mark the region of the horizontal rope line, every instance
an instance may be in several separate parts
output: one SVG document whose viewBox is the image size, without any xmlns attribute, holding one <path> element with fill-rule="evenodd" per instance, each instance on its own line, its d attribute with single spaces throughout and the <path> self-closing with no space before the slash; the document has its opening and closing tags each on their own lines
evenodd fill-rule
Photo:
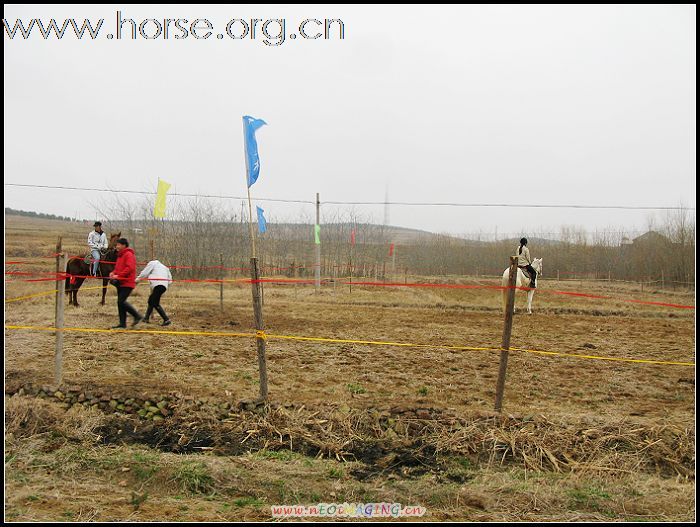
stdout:
<svg viewBox="0 0 700 527">
<path fill-rule="evenodd" d="M 485 203 L 424 202 L 382 201 L 346 201 L 326 200 L 319 204 L 348 205 L 383 205 L 424 206 L 475 207 L 531 208 L 562 208 L 585 209 L 611 209 L 634 210 L 695 210 L 695 207 L 665 206 L 604 205 L 553 204 Z M 157 195 L 156 191 L 141 191 L 118 189 L 106 189 L 79 187 L 8 183 L 3 183 L 7 186 L 67 190 L 75 190 L 120 193 Z M 195 194 L 170 192 L 167 196 L 191 197 L 246 200 L 247 198 L 243 196 Z M 256 198 L 259 201 L 266 201 L 311 204 L 315 204 L 315 201 L 272 198 Z"/>
<path fill-rule="evenodd" d="M 325 278 L 321 282 L 325 284 L 334 283 L 343 285 L 375 287 L 408 287 L 462 289 L 491 289 L 500 290 L 515 289 L 521 291 L 530 291 L 531 288 L 523 286 L 481 285 L 459 284 L 401 282 L 386 282 L 350 281 Z M 645 305 L 650 305 L 680 309 L 695 309 L 694 305 L 685 305 L 672 303 L 619 298 L 603 295 L 597 295 L 572 291 L 561 291 L 537 288 L 536 291 L 544 293 L 596 299 L 600 299 Z M 146 280 L 192 283 L 224 283 L 228 282 L 253 283 L 306 284 L 315 284 L 314 279 L 261 278 L 257 280 L 247 279 L 178 279 L 150 278 Z M 57 281 L 72 277 L 76 279 L 94 279 L 103 280 L 107 277 L 96 277 L 88 275 L 71 275 L 67 273 L 27 273 L 11 271 L 6 271 L 5 275 L 29 275 L 40 276 L 51 275 L 53 278 L 24 279 L 28 282 L 49 281 Z"/>
<path fill-rule="evenodd" d="M 56 293 L 59 290 L 51 290 L 53 291 L 48 291 L 40 293 L 19 297 L 12 298 L 8 299 L 5 299 L 5 303 L 28 299 L 30 298 L 42 296 Z M 86 290 L 103 289 L 105 286 L 97 286 L 93 287 L 88 287 L 82 289 Z"/>
<path fill-rule="evenodd" d="M 69 328 L 61 328 L 62 331 L 109 333 L 111 332 L 149 334 L 181 335 L 223 337 L 242 337 L 263 339 L 267 340 L 272 339 L 355 344 L 400 347 L 433 348 L 466 351 L 501 351 L 502 348 L 456 346 L 437 344 L 423 344 L 347 339 L 340 339 L 268 334 L 261 330 L 253 333 L 206 332 L 192 331 L 133 330 L 123 329 L 116 330 L 93 328 Z M 515 348 L 511 348 L 507 351 L 514 351 L 555 356 L 561 356 L 585 359 L 665 365 L 695 366 L 695 364 L 687 362 L 664 361 L 610 357 L 576 354 L 561 352 Z M 49 331 L 58 331 L 57 328 L 47 327 L 6 325 L 5 329 Z"/>
</svg>

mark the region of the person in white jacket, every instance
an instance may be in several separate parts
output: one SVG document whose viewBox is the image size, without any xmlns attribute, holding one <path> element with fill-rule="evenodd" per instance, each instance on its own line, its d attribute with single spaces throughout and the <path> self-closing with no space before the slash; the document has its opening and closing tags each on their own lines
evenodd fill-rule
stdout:
<svg viewBox="0 0 700 527">
<path fill-rule="evenodd" d="M 521 238 L 517 252 L 518 260 L 518 267 L 526 271 L 530 278 L 530 288 L 536 288 L 536 270 L 531 266 L 532 262 L 527 244 L 528 242 L 526 238 Z"/>
<path fill-rule="evenodd" d="M 172 281 L 172 276 L 168 267 L 163 264 L 158 260 L 151 260 L 135 280 L 140 281 L 146 279 L 148 280 L 151 288 L 151 293 L 148 300 L 148 307 L 143 322 L 150 323 L 150 317 L 154 309 L 158 312 L 163 319 L 161 326 L 167 326 L 172 323 L 165 311 L 160 304 L 161 297 L 166 292 L 169 285 Z"/>
<path fill-rule="evenodd" d="M 101 257 L 101 251 L 107 249 L 108 245 L 106 235 L 102 230 L 102 226 L 101 222 L 97 221 L 94 224 L 94 230 L 89 233 L 87 240 L 88 245 L 90 249 L 92 258 L 91 275 L 96 277 Z"/>
</svg>

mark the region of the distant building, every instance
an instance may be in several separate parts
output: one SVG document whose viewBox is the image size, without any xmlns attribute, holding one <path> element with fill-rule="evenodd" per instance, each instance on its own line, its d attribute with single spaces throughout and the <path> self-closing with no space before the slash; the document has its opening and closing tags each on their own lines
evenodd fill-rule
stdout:
<svg viewBox="0 0 700 527">
<path fill-rule="evenodd" d="M 655 245 L 664 244 L 670 244 L 671 240 L 667 237 L 655 231 L 651 230 L 639 236 L 632 239 L 626 236 L 621 237 L 620 247 L 630 247 L 634 246 L 637 247 L 649 244 Z"/>
<path fill-rule="evenodd" d="M 636 245 L 649 243 L 654 244 L 670 244 L 671 240 L 667 237 L 655 231 L 651 230 L 633 239 L 632 243 Z"/>
</svg>

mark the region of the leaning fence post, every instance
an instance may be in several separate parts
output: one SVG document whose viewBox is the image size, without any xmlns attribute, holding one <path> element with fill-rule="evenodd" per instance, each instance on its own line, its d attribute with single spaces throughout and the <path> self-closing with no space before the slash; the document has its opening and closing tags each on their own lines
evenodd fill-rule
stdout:
<svg viewBox="0 0 700 527">
<path fill-rule="evenodd" d="M 515 296 L 515 287 L 517 272 L 517 268 L 518 256 L 511 256 L 510 261 L 506 308 L 504 318 L 504 326 L 500 356 L 499 374 L 498 377 L 496 391 L 495 410 L 499 412 L 501 411 L 507 366 L 508 357 L 512 327 Z"/>
<path fill-rule="evenodd" d="M 56 334 L 55 348 L 54 381 L 57 388 L 61 383 L 62 379 L 62 360 L 63 342 L 64 310 L 65 277 L 57 279 L 55 321 Z M 62 240 L 60 236 L 57 245 L 57 276 L 65 273 L 66 259 L 65 255 L 62 251 Z"/>
<path fill-rule="evenodd" d="M 260 399 L 264 401 L 268 396 L 268 392 L 266 362 L 266 338 L 264 332 L 264 328 L 263 313 L 261 299 L 261 285 L 258 267 L 258 262 L 256 257 L 251 257 L 251 277 L 253 302 L 256 332 L 256 339 L 258 359 L 260 382 Z"/>
<path fill-rule="evenodd" d="M 62 238 L 63 237 L 59 236 L 57 242 L 55 256 L 56 254 L 56 275 L 57 277 L 62 273 L 66 271 L 66 268 L 61 269 L 60 264 L 60 254 L 62 250 Z M 55 308 L 55 316 L 57 316 L 58 306 L 58 297 L 56 297 Z"/>
</svg>

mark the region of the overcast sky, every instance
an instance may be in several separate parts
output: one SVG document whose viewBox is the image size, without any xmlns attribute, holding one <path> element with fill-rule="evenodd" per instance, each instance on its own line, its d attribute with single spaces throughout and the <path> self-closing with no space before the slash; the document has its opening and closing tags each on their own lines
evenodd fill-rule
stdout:
<svg viewBox="0 0 700 527">
<path fill-rule="evenodd" d="M 248 114 L 268 122 L 258 133 L 262 172 L 252 191 L 254 196 L 313 200 L 319 191 L 322 201 L 384 201 L 411 201 L 652 206 L 695 206 L 696 6 L 428 6 L 418 7 L 320 6 L 5 6 L 4 17 L 11 27 L 19 17 L 27 27 L 32 18 L 105 21 L 97 40 L 77 39 L 70 28 L 62 40 L 4 36 L 4 182 L 154 191 L 159 177 L 171 183 L 176 192 L 246 195 L 241 116 Z M 589 229 L 617 226 L 644 228 L 650 212 L 607 210 L 454 208 L 393 206 L 390 210 L 390 224 L 456 234 L 481 230 L 508 233 L 556 230 L 563 225 L 579 225 Z M 287 38 L 280 46 L 265 46 L 263 34 L 254 39 L 215 38 L 235 19 L 286 19 L 286 34 L 296 33 L 303 19 L 342 19 L 345 38 L 310 40 Z M 95 218 L 93 204 L 109 201 L 109 194 L 5 187 L 5 207 Z M 207 19 L 214 27 L 211 38 L 107 39 L 106 34 L 115 32 L 117 10 L 138 24 L 147 19 Z M 259 203 L 273 219 L 293 219 L 314 213 L 313 206 Z M 357 206 L 355 211 L 383 222 L 384 206 Z M 144 29 L 152 37 L 158 26 L 150 21 Z M 270 23 L 268 33 L 277 35 L 280 26 Z M 230 201 L 230 207 L 240 212 L 240 201 Z M 239 36 L 243 26 L 237 23 L 231 31 Z"/>
</svg>

